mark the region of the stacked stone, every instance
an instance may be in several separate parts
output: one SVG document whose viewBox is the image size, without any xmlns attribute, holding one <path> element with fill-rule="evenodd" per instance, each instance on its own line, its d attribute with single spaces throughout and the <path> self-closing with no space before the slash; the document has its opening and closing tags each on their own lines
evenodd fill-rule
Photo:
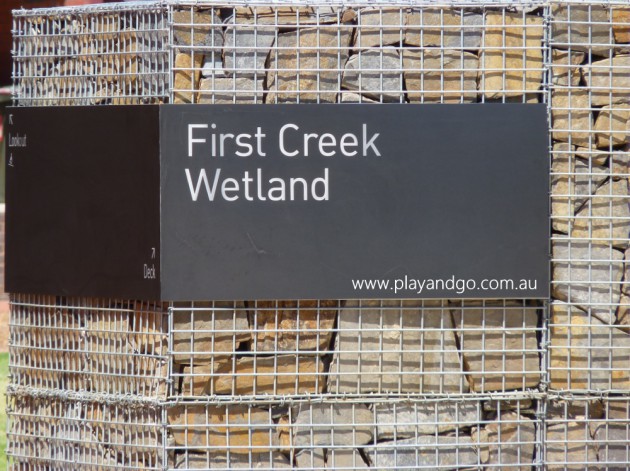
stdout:
<svg viewBox="0 0 630 471">
<path fill-rule="evenodd" d="M 168 89 L 168 75 L 166 45 L 168 36 L 161 8 L 153 6 L 142 11 L 112 11 L 100 13 L 70 12 L 38 16 L 26 16 L 18 21 L 16 40 L 16 75 L 18 79 L 16 92 L 21 105 L 35 106 L 92 105 L 110 104 L 119 105 L 164 102 Z"/>
<path fill-rule="evenodd" d="M 627 412 L 627 396 L 630 392 L 630 344 L 628 308 L 628 245 L 630 234 L 630 212 L 628 186 L 630 154 L 630 73 L 630 8 L 610 5 L 571 5 L 552 5 L 551 44 L 552 63 L 551 104 L 553 149 L 552 156 L 552 216 L 553 298 L 550 308 L 550 390 L 557 394 L 563 406 L 548 408 L 547 449 L 546 458 L 548 469 L 620 469 L 628 464 Z M 585 399 L 594 394 L 603 395 L 603 400 L 590 403 Z"/>
<path fill-rule="evenodd" d="M 104 469 L 121 465 L 160 469 L 163 463 L 162 428 L 162 403 L 167 397 L 167 313 L 162 305 L 137 301 L 114 303 L 96 299 L 78 299 L 49 296 L 32 296 L 20 295 L 13 297 L 10 328 L 11 384 L 8 392 L 11 403 L 8 453 L 13 456 L 13 464 L 17 469 L 34 464 L 41 464 L 43 469 L 68 461 L 90 469 Z"/>
<path fill-rule="evenodd" d="M 174 62 L 174 103 L 333 103 L 337 102 L 464 103 L 495 100 L 538 101 L 544 68 L 542 47 L 543 21 L 539 15 L 500 11 L 482 12 L 478 9 L 394 8 L 279 7 L 274 9 L 238 7 L 218 10 L 177 10 L 173 11 L 176 50 Z"/>
</svg>

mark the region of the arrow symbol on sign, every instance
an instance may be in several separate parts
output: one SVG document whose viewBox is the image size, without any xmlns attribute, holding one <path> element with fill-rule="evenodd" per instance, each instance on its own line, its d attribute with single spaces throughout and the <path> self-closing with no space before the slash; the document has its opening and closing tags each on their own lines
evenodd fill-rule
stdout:
<svg viewBox="0 0 630 471">
<path fill-rule="evenodd" d="M 13 158 L 12 154 L 10 154 L 9 162 L 9 166 L 14 167 Z"/>
<path fill-rule="evenodd" d="M 9 114 L 9 120 L 8 118 L 9 124 L 13 125 L 13 114 Z"/>
</svg>

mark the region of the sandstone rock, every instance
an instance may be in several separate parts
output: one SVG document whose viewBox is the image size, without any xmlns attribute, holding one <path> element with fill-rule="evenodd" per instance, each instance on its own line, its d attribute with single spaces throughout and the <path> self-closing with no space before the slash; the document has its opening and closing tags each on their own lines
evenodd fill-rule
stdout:
<svg viewBox="0 0 630 471">
<path fill-rule="evenodd" d="M 379 49 L 374 48 L 361 51 L 350 58 L 346 64 L 342 80 L 342 85 L 345 89 L 355 91 L 375 100 L 385 102 L 404 102 L 405 98 L 401 71 L 402 63 L 395 47 L 384 47 Z"/>
<path fill-rule="evenodd" d="M 477 98 L 477 72 L 479 63 L 476 54 L 454 50 L 419 50 L 403 49 L 403 58 L 404 74 L 409 101 L 413 103 L 418 102 L 452 103 L 469 102 L 475 102 Z"/>
<path fill-rule="evenodd" d="M 202 78 L 200 82 L 199 93 L 197 102 L 201 104 L 261 104 L 263 101 L 263 81 L 247 77 L 232 78 L 234 77 L 212 77 L 210 78 Z"/>
<path fill-rule="evenodd" d="M 535 426 L 535 422 L 514 412 L 501 413 L 497 421 L 488 423 L 484 428 L 473 430 L 472 437 L 473 442 L 480 442 L 488 457 L 484 456 L 483 462 L 489 467 L 497 467 L 501 469 L 516 469 L 524 471 L 529 471 L 534 463 L 534 453 L 537 440 Z"/>
<path fill-rule="evenodd" d="M 250 323 L 252 327 L 252 351 L 304 351 L 323 352 L 328 350 L 336 319 L 339 302 L 335 300 L 280 300 L 276 301 L 260 301 L 247 303 Z"/>
<path fill-rule="evenodd" d="M 175 45 L 182 46 L 181 53 L 186 51 L 185 46 L 194 46 L 199 50 L 220 50 L 223 45 L 223 39 L 221 19 L 215 13 L 213 9 L 202 10 L 194 8 L 186 8 L 181 10 L 175 9 L 172 13 L 173 28 L 172 28 Z"/>
<path fill-rule="evenodd" d="M 374 412 L 377 429 L 377 438 L 381 440 L 407 438 L 415 437 L 417 435 L 433 435 L 455 430 L 461 427 L 472 426 L 481 420 L 481 412 L 474 402 L 459 402 L 443 401 L 441 402 L 387 403 L 375 404 Z"/>
<path fill-rule="evenodd" d="M 610 105 L 618 103 L 630 103 L 630 75 L 628 71 L 630 68 L 630 54 L 618 55 L 609 59 L 595 61 L 585 69 L 584 74 L 587 84 L 591 90 L 591 102 L 593 106 L 601 106 Z"/>
<path fill-rule="evenodd" d="M 335 470 L 340 469 L 352 469 L 352 470 L 368 468 L 369 467 L 357 449 L 344 449 L 332 448 L 328 450 L 326 468 Z"/>
<path fill-rule="evenodd" d="M 357 22 L 356 35 L 354 41 L 354 45 L 355 49 L 367 48 L 377 46 L 393 45 L 399 47 L 405 39 L 406 13 L 404 8 L 391 8 L 369 7 L 358 10 L 357 15 Z"/>
<path fill-rule="evenodd" d="M 225 355 L 236 351 L 239 347 L 240 343 L 249 340 L 250 336 L 246 312 L 235 308 L 235 304 L 231 302 L 196 302 L 192 305 L 188 303 L 175 303 L 173 314 L 173 358 L 175 362 L 193 364 L 209 363 L 219 360 Z"/>
<path fill-rule="evenodd" d="M 313 448 L 309 449 L 304 449 L 299 451 L 295 456 L 296 469 L 302 470 L 323 469 L 326 467 L 325 453 L 323 448 Z"/>
<path fill-rule="evenodd" d="M 336 337 L 335 352 L 329 375 L 328 391 L 334 393 L 386 393 L 434 393 L 467 392 L 468 388 L 457 349 L 451 318 L 448 311 L 436 304 L 420 309 L 422 301 L 349 301 L 339 315 L 339 331 Z"/>
<path fill-rule="evenodd" d="M 281 355 L 272 357 L 246 357 L 237 361 L 235 371 L 231 363 L 225 364 L 214 371 L 212 389 L 207 392 L 213 394 L 254 395 L 270 394 L 274 395 L 320 393 L 323 389 L 325 382 L 323 363 L 319 357 L 313 357 L 290 355 Z"/>
<path fill-rule="evenodd" d="M 553 18 L 551 34 L 553 47 L 560 49 L 570 49 L 575 51 L 590 52 L 594 55 L 608 55 L 611 51 L 612 35 L 610 25 L 609 11 L 606 5 L 598 5 L 554 4 L 551 9 Z"/>
<path fill-rule="evenodd" d="M 174 103 L 192 103 L 196 91 L 198 86 L 203 58 L 202 53 L 193 53 L 194 54 L 184 53 L 177 53 L 175 57 L 174 72 Z"/>
<path fill-rule="evenodd" d="M 248 28 L 238 25 L 234 26 L 228 25 L 234 21 L 228 21 L 225 33 L 225 45 L 223 59 L 226 73 L 231 76 L 240 77 L 255 77 L 259 80 L 264 78 L 265 70 L 265 64 L 276 35 L 276 31 L 275 27 L 258 26 L 255 28 Z"/>
<path fill-rule="evenodd" d="M 445 48 L 477 50 L 481 45 L 483 22 L 483 15 L 458 9 L 426 8 L 421 10 L 411 10 L 407 15 L 405 35 L 405 43 L 414 46 L 436 46 Z"/>
<path fill-rule="evenodd" d="M 630 295 L 622 292 L 617 309 L 616 314 L 617 323 L 620 329 L 627 333 L 630 333 Z"/>
<path fill-rule="evenodd" d="M 546 439 L 546 469 L 551 470 L 557 470 L 594 471 L 598 470 L 596 444 L 591 441 L 586 423 L 569 421 L 565 423 L 556 423 L 548 425 Z"/>
<path fill-rule="evenodd" d="M 168 429 L 173 439 L 175 446 L 191 448 L 196 447 L 222 447 L 231 453 L 249 453 L 253 446 L 258 453 L 267 453 L 274 450 L 277 446 L 277 437 L 274 431 L 274 426 L 268 411 L 245 405 L 214 406 L 201 404 L 179 404 L 168 408 Z"/>
<path fill-rule="evenodd" d="M 357 447 L 372 442 L 374 418 L 373 413 L 363 404 L 337 402 L 335 403 L 299 404 L 293 430 L 293 443 L 296 448 L 315 446 L 329 447 L 350 446 Z"/>
<path fill-rule="evenodd" d="M 564 420 L 579 421 L 588 421 L 591 425 L 597 419 L 603 419 L 605 415 L 601 401 L 594 399 L 582 399 L 568 395 L 566 399 L 561 398 L 548 400 L 547 405 L 547 412 L 546 414 L 549 419 L 549 424 L 560 419 Z"/>
<path fill-rule="evenodd" d="M 611 153 L 599 149 L 588 147 L 577 147 L 575 150 L 575 156 L 584 159 L 588 160 L 592 160 L 594 164 L 601 166 L 605 166 Z"/>
<path fill-rule="evenodd" d="M 506 96 L 515 96 L 538 90 L 541 85 L 543 74 L 542 40 L 543 36 L 543 18 L 507 12 L 488 12 L 486 16 L 486 26 L 482 50 L 480 56 L 479 89 L 483 91 L 486 98 L 498 98 Z"/>
<path fill-rule="evenodd" d="M 207 386 L 210 380 L 212 373 L 219 363 L 218 362 L 213 365 L 207 364 L 181 366 L 181 372 L 179 377 L 173 378 L 176 384 L 181 380 L 180 393 L 181 396 L 201 396 L 205 395 Z M 224 362 L 231 363 L 231 359 L 226 357 Z"/>
<path fill-rule="evenodd" d="M 630 8 L 626 7 L 612 7 L 612 16 L 614 37 L 616 43 L 630 43 Z"/>
<path fill-rule="evenodd" d="M 368 103 L 373 104 L 378 102 L 363 95 L 356 93 L 342 90 L 339 95 L 339 103 Z"/>
<path fill-rule="evenodd" d="M 623 272 L 622 254 L 608 246 L 596 242 L 580 241 L 557 240 L 552 243 L 553 253 L 553 274 L 552 295 L 557 299 L 571 303 L 590 313 L 605 323 L 614 323 L 614 305 L 618 304 L 620 295 L 620 284 Z"/>
<path fill-rule="evenodd" d="M 551 357 L 550 366 L 551 388 L 555 390 L 594 390 L 627 389 L 630 385 L 630 336 L 621 330 L 607 324 L 570 305 L 554 302 L 551 306 L 552 317 L 551 334 Z"/>
<path fill-rule="evenodd" d="M 290 469 L 292 467 L 288 459 L 281 453 L 275 451 L 271 452 L 257 453 L 252 449 L 252 455 L 231 453 L 211 452 L 207 453 L 185 452 L 177 455 L 175 462 L 175 469 L 272 469 Z"/>
<path fill-rule="evenodd" d="M 580 66 L 584 61 L 586 54 L 583 52 L 556 50 L 558 49 L 552 49 L 552 82 L 554 85 L 575 87 L 579 85 L 582 77 L 582 67 Z"/>
<path fill-rule="evenodd" d="M 602 108 L 596 120 L 594 129 L 596 134 L 598 148 L 607 148 L 617 146 L 622 146 L 630 142 L 630 104 L 617 104 L 612 106 L 606 106 Z"/>
<path fill-rule="evenodd" d="M 579 158 L 574 157 L 573 147 L 565 143 L 556 143 L 553 148 L 552 163 L 551 203 L 552 209 L 552 228 L 558 231 L 568 233 L 570 224 L 572 223 L 574 214 L 586 200 L 588 196 L 594 194 L 599 185 L 608 177 L 609 170 Z"/>
<path fill-rule="evenodd" d="M 597 239 L 594 243 L 601 244 L 609 243 L 620 249 L 625 249 L 628 245 L 628 238 L 630 234 L 630 201 L 628 189 L 628 180 L 624 179 L 616 181 L 608 181 L 597 189 L 594 195 L 587 198 L 585 204 L 576 215 L 576 219 L 571 236 L 577 238 Z"/>
<path fill-rule="evenodd" d="M 603 464 L 605 463 L 606 469 L 621 469 L 626 468 L 630 460 L 630 451 L 629 447 L 630 441 L 630 428 L 627 420 L 623 422 L 601 423 L 593 433 L 593 440 L 597 450 L 599 462 Z"/>
<path fill-rule="evenodd" d="M 502 413 L 513 410 L 522 413 L 525 411 L 534 413 L 534 402 L 530 399 L 491 399 L 483 402 L 483 410 L 487 412 Z"/>
<path fill-rule="evenodd" d="M 609 164 L 610 169 L 610 173 L 613 179 L 619 179 L 626 178 L 630 177 L 630 145 L 624 147 L 621 151 L 614 151 L 610 153 Z"/>
<path fill-rule="evenodd" d="M 518 302 L 487 302 L 483 303 L 471 301 L 465 303 L 462 307 L 454 306 L 452 311 L 455 327 L 471 387 L 474 392 L 503 391 L 534 388 L 539 384 L 541 378 L 537 336 L 538 316 L 537 311 Z"/>
<path fill-rule="evenodd" d="M 553 139 L 564 142 L 568 142 L 573 145 L 578 146 L 590 147 L 590 140 L 592 125 L 592 117 L 590 109 L 589 94 L 587 90 L 582 88 L 574 88 L 566 90 L 561 89 L 555 90 L 552 94 L 552 122 L 553 120 L 552 133 Z"/>
<path fill-rule="evenodd" d="M 267 98 L 267 103 L 324 102 L 335 103 L 339 87 L 340 73 L 348 58 L 351 34 L 351 30 L 343 28 L 337 30 L 309 28 L 302 28 L 299 33 L 295 32 L 282 33 L 277 36 L 277 47 L 270 53 L 269 69 L 267 76 L 267 83 L 269 90 Z"/>
<path fill-rule="evenodd" d="M 479 467 L 478 450 L 469 436 L 459 435 L 461 436 L 419 436 L 415 438 L 379 443 L 369 451 L 369 458 L 373 461 L 372 467 L 381 470 L 390 469 L 405 470 L 417 469 L 421 467 L 447 469 L 465 467 Z"/>
<path fill-rule="evenodd" d="M 337 23 L 340 19 L 345 21 L 345 10 L 343 13 L 338 7 L 328 6 L 313 7 L 301 6 L 286 6 L 282 5 L 266 6 L 235 6 L 228 10 L 231 18 L 238 24 L 276 25 L 290 27 L 297 25 L 308 25 Z"/>
</svg>

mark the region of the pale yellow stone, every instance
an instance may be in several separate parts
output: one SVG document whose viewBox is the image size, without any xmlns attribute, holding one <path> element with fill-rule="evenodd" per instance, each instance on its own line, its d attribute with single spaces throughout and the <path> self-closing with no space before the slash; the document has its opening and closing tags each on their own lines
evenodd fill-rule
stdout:
<svg viewBox="0 0 630 471">
<path fill-rule="evenodd" d="M 289 395 L 316 393 L 322 392 L 325 381 L 323 362 L 319 357 L 312 356 L 281 355 L 273 357 L 246 357 L 238 360 L 234 369 L 231 363 L 225 364 L 214 371 L 211 389 L 207 393 L 214 394 L 243 395 Z"/>
<path fill-rule="evenodd" d="M 274 426 L 268 411 L 244 405 L 213 406 L 201 404 L 181 404 L 168 408 L 168 429 L 176 446 L 181 447 L 221 447 L 232 453 L 248 453 L 252 447 L 256 447 L 256 453 L 268 452 L 278 446 L 277 437 Z"/>
<path fill-rule="evenodd" d="M 542 53 L 543 23 L 543 18 L 513 13 L 491 12 L 486 14 L 486 27 L 480 56 L 479 87 L 488 99 L 519 95 L 538 90 L 541 85 L 543 74 L 543 57 Z"/>
<path fill-rule="evenodd" d="M 591 91 L 591 102 L 593 106 L 603 106 L 621 103 L 630 103 L 630 54 L 617 55 L 611 58 L 592 62 L 590 66 L 585 66 L 584 75 L 587 84 Z"/>
<path fill-rule="evenodd" d="M 407 27 L 405 31 L 405 43 L 414 46 L 432 46 L 446 48 L 475 50 L 479 48 L 481 43 L 483 24 L 483 15 L 478 13 L 449 8 L 423 8 L 422 10 L 412 9 L 407 15 Z"/>
<path fill-rule="evenodd" d="M 367 7 L 357 11 L 357 22 L 356 35 L 354 41 L 354 47 L 358 49 L 383 46 L 388 45 L 400 46 L 405 39 L 406 11 L 404 8 L 398 8 L 392 7 L 388 8 L 372 7 Z"/>
<path fill-rule="evenodd" d="M 592 125 L 592 116 L 589 101 L 589 94 L 587 90 L 583 88 L 568 89 L 558 89 L 552 93 L 552 135 L 554 140 L 564 142 L 568 142 L 575 146 L 589 147 L 591 137 L 594 144 L 595 139 L 595 134 L 591 135 Z"/>
<path fill-rule="evenodd" d="M 559 3 L 551 6 L 552 18 L 551 28 L 552 46 L 555 48 L 586 52 L 595 55 L 607 55 L 611 53 L 612 34 L 610 23 L 609 9 L 607 5 L 601 4 L 594 4 Z"/>
<path fill-rule="evenodd" d="M 630 104 L 618 104 L 610 106 L 605 106 L 599 113 L 594 125 L 597 141 L 597 147 L 602 148 L 621 146 L 630 142 Z"/>
<path fill-rule="evenodd" d="M 630 7 L 613 7 L 612 10 L 613 30 L 616 43 L 630 43 Z"/>
<path fill-rule="evenodd" d="M 477 73 L 479 61 L 476 55 L 471 53 L 453 50 L 431 50 L 417 51 L 407 49 L 403 50 L 403 66 L 408 98 L 411 103 L 423 102 L 434 103 L 448 103 L 475 102 L 477 98 Z"/>
<path fill-rule="evenodd" d="M 553 84 L 561 86 L 571 86 L 575 87 L 579 85 L 582 77 L 582 69 L 581 65 L 584 61 L 586 54 L 583 52 L 577 52 L 552 49 L 552 80 Z"/>
<path fill-rule="evenodd" d="M 247 303 L 250 323 L 252 330 L 251 338 L 252 342 L 251 349 L 258 352 L 271 351 L 301 351 L 324 352 L 328 350 L 337 316 L 339 301 L 335 300 L 278 300 L 274 301 L 260 301 Z"/>
<path fill-rule="evenodd" d="M 192 103 L 198 87 L 203 58 L 203 54 L 199 52 L 186 53 L 182 52 L 176 54 L 174 68 L 174 103 Z"/>
<path fill-rule="evenodd" d="M 538 318 L 536 310 L 516 302 L 486 302 L 483 306 L 478 302 L 470 301 L 461 306 L 453 306 L 452 312 L 460 347 L 472 390 L 476 392 L 503 391 L 519 390 L 536 387 L 541 379 L 537 334 Z"/>
<path fill-rule="evenodd" d="M 551 326 L 550 367 L 551 389 L 556 390 L 599 390 L 620 389 L 627 390 L 630 386 L 630 336 L 616 327 L 607 325 L 585 312 L 570 305 L 554 301 L 551 306 L 552 320 Z"/>
</svg>

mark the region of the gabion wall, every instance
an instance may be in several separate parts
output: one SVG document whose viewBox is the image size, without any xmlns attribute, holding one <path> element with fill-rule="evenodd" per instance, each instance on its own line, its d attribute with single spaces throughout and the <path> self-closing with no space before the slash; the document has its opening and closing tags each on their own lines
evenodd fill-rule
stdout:
<svg viewBox="0 0 630 471">
<path fill-rule="evenodd" d="M 370 4 L 310 3 L 295 4 L 176 2 L 126 4 L 14 12 L 14 87 L 17 106 L 110 105 L 158 103 L 334 103 L 389 103 L 547 103 L 550 127 L 552 299 L 451 301 L 259 300 L 177 303 L 12 294 L 8 449 L 11 470 L 124 469 L 515 469 L 566 470 L 627 469 L 630 464 L 630 296 L 626 261 L 630 230 L 628 195 L 630 124 L 630 6 L 625 2 L 406 2 Z"/>
</svg>

